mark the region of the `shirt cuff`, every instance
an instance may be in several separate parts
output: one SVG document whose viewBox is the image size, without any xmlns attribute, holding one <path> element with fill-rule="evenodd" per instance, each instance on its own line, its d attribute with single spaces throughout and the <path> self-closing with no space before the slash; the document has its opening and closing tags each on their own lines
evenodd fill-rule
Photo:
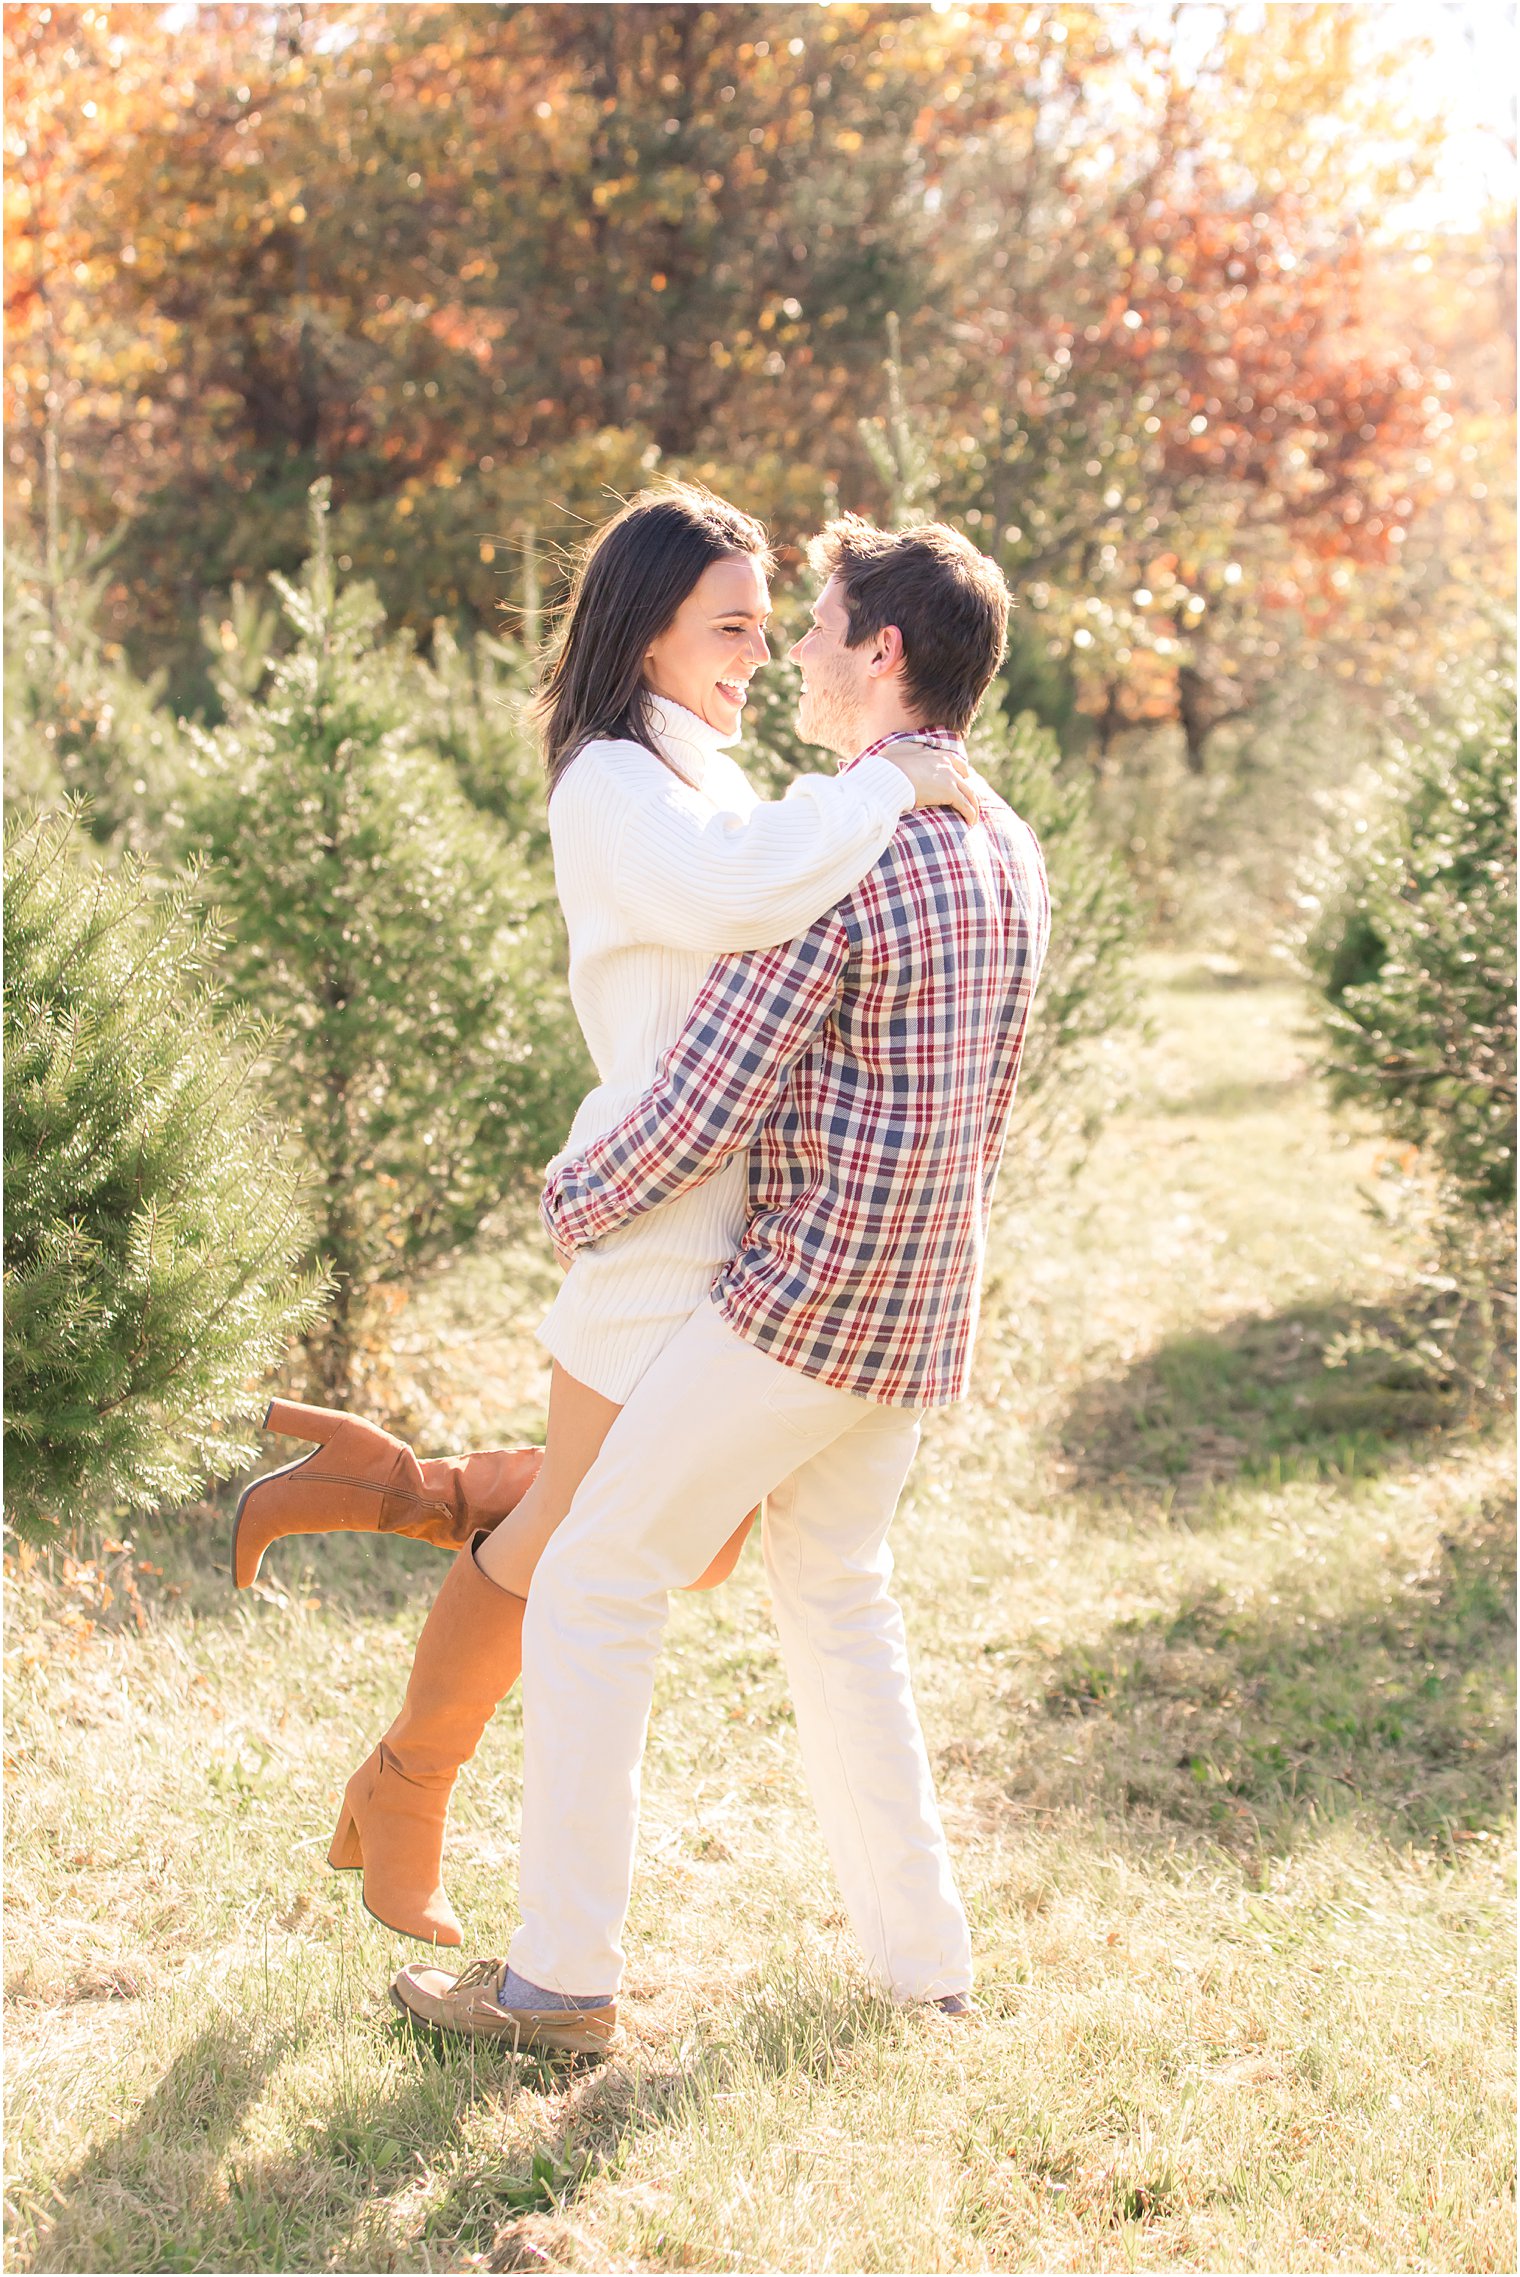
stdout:
<svg viewBox="0 0 1520 2277">
<path fill-rule="evenodd" d="M 553 1246 L 557 1259 L 567 1267 L 575 1255 L 575 1246 L 563 1222 L 564 1199 L 561 1173 L 555 1172 L 547 1178 L 540 1195 L 539 1216 Z"/>
</svg>

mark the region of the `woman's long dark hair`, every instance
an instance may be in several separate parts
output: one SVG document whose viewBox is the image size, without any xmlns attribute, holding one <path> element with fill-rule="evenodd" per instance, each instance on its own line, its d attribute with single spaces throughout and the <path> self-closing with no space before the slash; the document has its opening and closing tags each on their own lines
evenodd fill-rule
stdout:
<svg viewBox="0 0 1520 2277">
<path fill-rule="evenodd" d="M 579 563 L 565 609 L 564 630 L 536 701 L 550 796 L 577 752 L 589 739 L 605 737 L 633 740 L 658 753 L 650 713 L 654 699 L 642 676 L 648 645 L 666 629 L 709 565 L 735 555 L 754 555 L 767 570 L 772 562 L 764 526 L 699 486 L 673 482 L 638 494 L 595 534 Z"/>
</svg>

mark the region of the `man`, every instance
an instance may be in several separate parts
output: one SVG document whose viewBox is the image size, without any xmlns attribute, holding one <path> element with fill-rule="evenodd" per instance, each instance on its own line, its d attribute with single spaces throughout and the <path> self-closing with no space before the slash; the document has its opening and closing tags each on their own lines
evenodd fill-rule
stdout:
<svg viewBox="0 0 1520 2277">
<path fill-rule="evenodd" d="M 506 1964 L 479 1962 L 458 1977 L 427 1963 L 402 1969 L 393 1987 L 401 2005 L 443 2028 L 575 2049 L 603 2046 L 613 2030 L 636 1835 L 640 1767 L 668 1592 L 701 1568 L 764 1497 L 763 1553 L 809 1781 L 845 1903 L 873 1980 L 893 1999 L 968 2014 L 972 1960 L 910 1682 L 886 1536 L 927 1408 L 965 1395 L 988 1215 L 1050 916 L 1043 866 L 1031 831 L 980 781 L 977 823 L 945 810 L 908 813 L 863 884 L 794 942 L 717 962 L 655 1083 L 624 1120 L 551 1177 L 542 1209 L 560 1255 L 598 1242 L 747 1151 L 750 1211 L 739 1253 L 632 1394 L 535 1572 L 524 1629 L 524 1765 L 519 1926 Z M 824 582 L 809 631 L 790 652 L 803 675 L 799 730 L 845 758 L 904 735 L 959 742 L 1002 658 L 1009 597 L 994 565 L 942 524 L 887 534 L 848 516 L 816 542 Z"/>
</svg>

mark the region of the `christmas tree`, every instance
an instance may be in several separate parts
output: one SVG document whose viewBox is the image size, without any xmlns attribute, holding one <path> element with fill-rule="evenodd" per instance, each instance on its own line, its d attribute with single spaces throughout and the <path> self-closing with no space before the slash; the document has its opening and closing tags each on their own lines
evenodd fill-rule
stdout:
<svg viewBox="0 0 1520 2277">
<path fill-rule="evenodd" d="M 75 809 L 40 816 L 8 832 L 5 859 L 5 1402 L 7 1517 L 19 1534 L 46 1540 L 103 1500 L 139 1508 L 182 1495 L 250 1460 L 253 1450 L 227 1427 L 257 1404 L 250 1387 L 316 1313 L 316 1277 L 295 1267 L 308 1242 L 295 1154 L 261 1108 L 252 1068 L 270 1041 L 260 1022 L 226 1007 L 206 975 L 216 941 L 194 907 L 194 881 L 157 888 L 131 855 L 109 872 L 88 854 Z"/>
<path fill-rule="evenodd" d="M 1140 925 L 1120 862 L 1101 842 L 1092 812 L 1090 781 L 1085 772 L 1063 765 L 1056 735 L 1027 711 L 1010 720 L 995 682 L 966 741 L 973 766 L 1034 830 L 1045 861 L 1052 900 L 1051 940 L 1023 1055 L 1005 1182 L 1018 1175 L 1017 1158 L 1049 1151 L 1059 1137 L 1069 1162 L 1079 1159 L 1081 1137 L 1091 1138 L 1126 1087 L 1124 1041 L 1140 1022 L 1140 992 L 1135 963 Z"/>
<path fill-rule="evenodd" d="M 1310 946 L 1313 968 L 1323 993 L 1327 1072 L 1336 1097 L 1371 1109 L 1394 1135 L 1423 1151 L 1437 1172 L 1451 1219 L 1493 1229 L 1502 1261 L 1510 1249 L 1515 1196 L 1516 1014 L 1516 691 L 1512 670 L 1473 672 L 1458 689 L 1450 718 L 1429 717 L 1392 757 L 1386 812 L 1361 842 L 1338 900 L 1333 901 Z"/>
<path fill-rule="evenodd" d="M 887 315 L 888 351 L 884 366 L 888 398 L 886 417 L 859 419 L 857 429 L 887 494 L 890 526 L 900 528 L 930 517 L 938 480 L 933 450 L 907 406 L 903 383 L 900 321 L 895 312 Z"/>
<path fill-rule="evenodd" d="M 141 681 L 96 625 L 120 532 L 93 545 L 77 532 L 68 539 L 52 572 L 11 551 L 5 581 L 4 739 L 6 811 L 21 815 L 77 798 L 90 836 L 115 852 L 124 848 L 150 858 L 157 852 L 186 758 L 178 723 L 162 702 L 167 674 Z"/>
<path fill-rule="evenodd" d="M 588 1073 L 568 1009 L 544 872 L 518 837 L 468 799 L 429 731 L 410 643 L 383 639 L 384 611 L 370 584 L 337 585 L 327 539 L 328 484 L 311 487 L 315 546 L 298 585 L 272 577 L 293 639 L 256 694 L 226 686 L 227 720 L 215 731 L 194 730 L 199 787 L 187 799 L 188 831 L 210 860 L 209 884 L 230 925 L 229 984 L 239 1001 L 277 1020 L 283 1040 L 266 1073 L 272 1098 L 300 1127 L 318 1178 L 317 1247 L 334 1273 L 334 1298 L 311 1351 L 319 1394 L 333 1405 L 348 1400 L 369 1297 L 382 1281 L 410 1278 L 458 1250 L 503 1203 L 527 1206 L 544 1162 L 560 1143 Z"/>
</svg>

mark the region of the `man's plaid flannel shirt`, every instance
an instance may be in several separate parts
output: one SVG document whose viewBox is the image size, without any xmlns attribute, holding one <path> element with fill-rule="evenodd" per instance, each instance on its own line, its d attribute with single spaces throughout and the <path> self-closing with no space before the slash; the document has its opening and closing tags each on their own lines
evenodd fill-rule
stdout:
<svg viewBox="0 0 1520 2277">
<path fill-rule="evenodd" d="M 705 1179 L 738 1150 L 749 1150 L 747 1222 L 738 1253 L 717 1275 L 710 1294 L 734 1330 L 782 1364 L 879 1403 L 920 1408 L 965 1396 L 988 1220 L 1032 1000 L 1049 933 L 1048 887 L 1035 835 L 980 781 L 981 820 L 973 827 L 950 809 L 911 810 L 862 884 L 798 938 L 769 950 L 729 955 L 716 962 L 644 1100 L 548 1179 L 541 1215 L 562 1258 Z M 959 747 L 959 738 L 931 729 L 917 739 Z"/>
</svg>

